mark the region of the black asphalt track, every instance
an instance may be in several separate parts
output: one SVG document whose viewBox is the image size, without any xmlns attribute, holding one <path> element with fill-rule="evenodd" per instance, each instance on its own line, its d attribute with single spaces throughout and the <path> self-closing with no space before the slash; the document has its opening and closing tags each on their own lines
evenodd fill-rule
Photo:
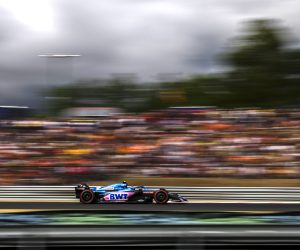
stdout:
<svg viewBox="0 0 300 250">
<path fill-rule="evenodd" d="M 83 211 L 90 210 L 99 211 L 103 210 L 116 211 L 181 211 L 193 212 L 191 211 L 208 212 L 238 211 L 300 211 L 300 204 L 268 203 L 189 203 L 181 204 L 179 203 L 175 204 L 171 203 L 163 205 L 155 204 L 82 204 L 79 202 L 0 202 L 0 210 L 3 209 L 5 210 L 10 209 L 43 210 L 72 210 Z"/>
</svg>

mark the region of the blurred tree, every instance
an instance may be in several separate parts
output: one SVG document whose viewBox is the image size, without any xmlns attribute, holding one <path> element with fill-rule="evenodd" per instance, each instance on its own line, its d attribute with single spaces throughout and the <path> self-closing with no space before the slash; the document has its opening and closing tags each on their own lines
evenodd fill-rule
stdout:
<svg viewBox="0 0 300 250">
<path fill-rule="evenodd" d="M 295 105 L 299 106 L 300 102 L 300 49 L 290 49 L 284 52 L 284 69 L 286 73 L 285 78 L 286 86 L 281 89 L 282 93 L 285 97 L 286 101 L 285 103 L 291 105 Z"/>
<path fill-rule="evenodd" d="M 273 20 L 257 20 L 248 22 L 245 31 L 247 32 L 235 41 L 233 49 L 225 56 L 225 60 L 232 68 L 225 79 L 227 88 L 230 93 L 227 104 L 234 106 L 256 106 L 269 107 L 280 106 L 295 103 L 295 90 L 300 90 L 298 85 L 293 84 L 289 81 L 290 67 L 296 69 L 299 58 L 295 50 L 289 49 L 286 31 L 282 28 Z"/>
<path fill-rule="evenodd" d="M 280 107 L 290 105 L 300 105 L 300 50 L 291 47 L 286 30 L 273 20 L 255 20 L 246 23 L 243 34 L 234 40 L 231 50 L 223 56 L 223 61 L 231 67 L 229 71 L 219 75 L 200 75 L 174 81 L 166 81 L 156 84 L 137 84 L 134 79 L 118 77 L 106 80 L 84 81 L 50 89 L 49 95 L 55 97 L 49 101 L 51 114 L 57 114 L 60 110 L 71 107 L 97 106 L 104 107 L 118 107 L 125 111 L 134 112 L 140 112 L 174 106 L 208 106 L 231 107 L 248 107 L 252 106 L 265 107 Z"/>
<path fill-rule="evenodd" d="M 154 89 L 147 88 L 147 85 L 140 86 L 133 82 L 127 80 L 116 78 L 107 80 L 93 80 L 74 83 L 68 85 L 51 88 L 48 95 L 52 96 L 48 105 L 50 114 L 55 115 L 64 109 L 74 107 L 118 107 L 125 111 L 135 112 L 144 111 L 149 109 L 148 105 L 153 98 L 154 105 L 158 100 L 155 99 Z"/>
<path fill-rule="evenodd" d="M 223 83 L 222 77 L 215 75 L 197 75 L 199 76 L 194 76 L 189 79 L 184 79 L 179 81 L 173 82 L 166 82 L 161 84 L 161 92 L 168 93 L 168 92 L 172 95 L 162 100 L 167 106 L 171 106 L 175 105 L 180 106 L 222 106 L 225 100 L 228 93 Z"/>
</svg>

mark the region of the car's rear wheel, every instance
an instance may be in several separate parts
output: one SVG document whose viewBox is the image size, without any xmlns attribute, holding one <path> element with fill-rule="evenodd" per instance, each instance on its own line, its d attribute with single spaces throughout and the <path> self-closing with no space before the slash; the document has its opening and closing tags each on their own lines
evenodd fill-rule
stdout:
<svg viewBox="0 0 300 250">
<path fill-rule="evenodd" d="M 155 191 L 154 198 L 155 202 L 159 204 L 165 204 L 167 203 L 169 199 L 169 195 L 167 191 L 165 190 L 160 190 L 156 192 Z"/>
<path fill-rule="evenodd" d="M 92 202 L 95 200 L 95 196 L 94 192 L 88 189 L 83 191 L 82 192 L 80 196 L 80 202 L 86 204 L 94 203 Z"/>
</svg>

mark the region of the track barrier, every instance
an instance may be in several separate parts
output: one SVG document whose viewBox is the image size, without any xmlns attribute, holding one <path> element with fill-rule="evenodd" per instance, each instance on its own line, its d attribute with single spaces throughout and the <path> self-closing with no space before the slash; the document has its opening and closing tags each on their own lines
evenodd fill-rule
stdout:
<svg viewBox="0 0 300 250">
<path fill-rule="evenodd" d="M 177 187 L 173 186 L 159 187 L 152 186 L 148 188 L 164 188 L 170 192 L 175 192 L 190 200 L 216 200 L 220 201 L 221 200 L 225 201 L 234 200 L 249 201 L 253 200 L 264 201 L 281 201 L 300 202 L 300 188 L 284 187 L 278 187 L 274 188 L 266 187 L 204 187 Z M 62 199 L 60 200 L 69 199 L 75 199 L 74 186 L 0 186 L 0 199 L 40 199 Z"/>
</svg>

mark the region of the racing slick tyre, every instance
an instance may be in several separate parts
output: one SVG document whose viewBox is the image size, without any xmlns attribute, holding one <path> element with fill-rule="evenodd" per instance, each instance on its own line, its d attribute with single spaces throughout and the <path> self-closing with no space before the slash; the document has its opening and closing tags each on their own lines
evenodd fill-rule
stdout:
<svg viewBox="0 0 300 250">
<path fill-rule="evenodd" d="M 155 202 L 158 204 L 165 204 L 167 203 L 169 199 L 169 195 L 167 191 L 163 189 L 160 190 L 156 192 L 155 191 L 154 198 Z"/>
<path fill-rule="evenodd" d="M 94 202 L 95 198 L 95 196 L 94 192 L 88 189 L 87 189 L 83 191 L 82 192 L 80 196 L 80 202 L 85 204 L 89 204 Z"/>
</svg>

